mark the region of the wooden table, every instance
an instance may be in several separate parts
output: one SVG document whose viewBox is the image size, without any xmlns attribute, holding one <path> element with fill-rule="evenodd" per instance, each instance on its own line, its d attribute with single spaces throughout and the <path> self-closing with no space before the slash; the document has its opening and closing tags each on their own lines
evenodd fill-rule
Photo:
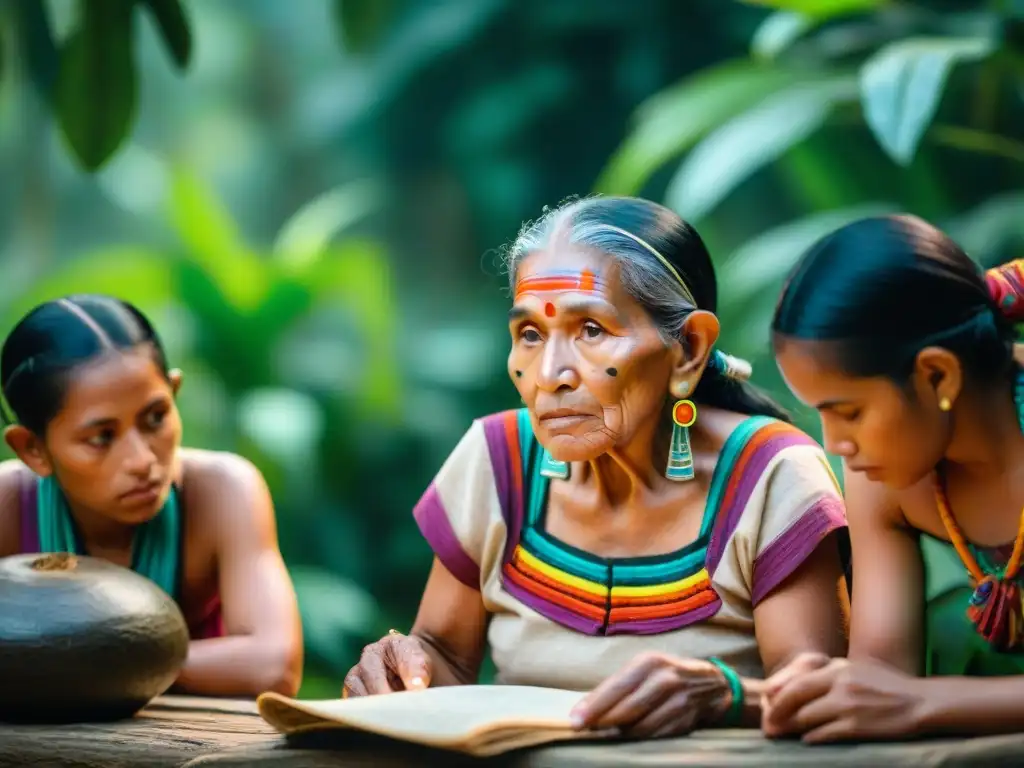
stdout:
<svg viewBox="0 0 1024 768">
<path fill-rule="evenodd" d="M 803 747 L 797 743 L 765 741 L 756 731 L 704 731 L 687 738 L 635 743 L 579 743 L 558 745 L 482 760 L 364 737 L 348 738 L 342 747 L 336 734 L 287 744 L 260 719 L 252 702 L 167 696 L 159 698 L 134 719 L 113 724 L 54 727 L 0 725 L 0 766 L 44 766 L 86 768 L 154 768 L 245 767 L 288 766 L 292 768 L 358 767 L 401 768 L 412 766 L 477 766 L 481 768 L 626 768 L 646 766 L 854 766 L 951 766 L 1024 765 L 1024 735 L 921 742 L 914 744 L 882 744 L 849 746 Z"/>
</svg>

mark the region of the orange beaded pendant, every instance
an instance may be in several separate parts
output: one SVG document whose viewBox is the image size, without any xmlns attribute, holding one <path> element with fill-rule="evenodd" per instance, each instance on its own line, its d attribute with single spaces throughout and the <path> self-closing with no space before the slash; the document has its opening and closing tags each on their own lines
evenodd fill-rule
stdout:
<svg viewBox="0 0 1024 768">
<path fill-rule="evenodd" d="M 1012 553 L 1001 573 L 986 573 L 978 563 L 951 512 L 941 470 L 936 470 L 935 496 L 939 514 L 950 540 L 970 575 L 974 588 L 967 610 L 967 615 L 979 634 L 998 651 L 1009 651 L 1019 648 L 1024 640 L 1024 607 L 1021 590 L 1017 580 L 1024 551 L 1024 513 L 1023 511 Z"/>
</svg>

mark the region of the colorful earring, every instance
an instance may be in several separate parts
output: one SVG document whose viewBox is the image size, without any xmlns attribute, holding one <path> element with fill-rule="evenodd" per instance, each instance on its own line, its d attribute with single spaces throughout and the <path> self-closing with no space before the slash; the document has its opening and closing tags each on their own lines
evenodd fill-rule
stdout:
<svg viewBox="0 0 1024 768">
<path fill-rule="evenodd" d="M 555 460 L 547 451 L 543 451 L 541 462 L 540 474 L 544 477 L 564 480 L 569 478 L 570 474 L 570 466 L 567 462 Z"/>
<path fill-rule="evenodd" d="M 674 404 L 672 411 L 673 425 L 668 463 L 665 473 L 667 479 L 678 482 L 689 481 L 695 478 L 695 472 L 689 438 L 689 427 L 695 423 L 697 416 L 697 407 L 691 400 L 681 399 Z M 689 391 L 689 385 L 684 385 L 683 390 L 684 395 Z"/>
</svg>

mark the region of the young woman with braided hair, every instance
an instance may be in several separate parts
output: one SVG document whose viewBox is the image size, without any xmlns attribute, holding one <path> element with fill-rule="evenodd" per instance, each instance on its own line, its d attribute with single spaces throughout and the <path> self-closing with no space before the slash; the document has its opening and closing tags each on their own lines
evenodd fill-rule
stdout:
<svg viewBox="0 0 1024 768">
<path fill-rule="evenodd" d="M 254 696 L 267 689 L 294 696 L 302 674 L 302 635 L 295 595 L 278 548 L 272 500 L 260 471 L 236 454 L 181 448 L 182 424 L 174 401 L 182 380 L 181 371 L 169 368 L 161 342 L 149 320 L 133 305 L 106 295 L 82 295 L 51 300 L 30 311 L 9 334 L 0 353 L 0 385 L 6 402 L 4 438 L 18 458 L 0 464 L 0 557 L 19 553 L 66 552 L 94 556 L 130 568 L 153 581 L 179 603 L 192 635 L 188 657 L 176 684 L 177 690 L 203 695 Z"/>
</svg>

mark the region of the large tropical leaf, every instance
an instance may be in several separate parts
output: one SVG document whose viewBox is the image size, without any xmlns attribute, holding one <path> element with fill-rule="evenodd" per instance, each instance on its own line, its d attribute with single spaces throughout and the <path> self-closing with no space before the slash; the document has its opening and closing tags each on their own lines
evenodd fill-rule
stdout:
<svg viewBox="0 0 1024 768">
<path fill-rule="evenodd" d="M 80 24 L 67 41 L 62 49 L 56 88 L 57 110 L 63 135 L 75 156 L 85 169 L 94 171 L 110 158 L 129 131 L 134 120 L 137 100 L 135 63 L 133 57 L 132 10 L 135 0 L 90 0 L 82 5 Z"/>
<path fill-rule="evenodd" d="M 864 63 L 861 72 L 861 94 L 865 119 L 882 147 L 897 163 L 906 166 L 912 161 L 922 137 L 936 114 L 949 73 L 958 62 L 982 59 L 994 51 L 993 41 L 986 37 L 964 38 L 916 38 L 899 41 L 886 46 Z"/>
<path fill-rule="evenodd" d="M 849 76 L 839 76 L 814 82 L 800 83 L 770 96 L 757 106 L 726 122 L 707 137 L 687 156 L 666 191 L 666 203 L 689 220 L 698 220 L 707 214 L 742 181 L 779 157 L 790 148 L 815 132 L 825 121 L 836 104 L 857 99 L 856 80 Z"/>
<path fill-rule="evenodd" d="M 181 69 L 186 68 L 191 58 L 192 48 L 192 39 L 188 21 L 180 0 L 142 0 L 141 5 L 148 9 L 153 16 L 158 26 L 164 41 L 176 64 Z"/>
<path fill-rule="evenodd" d="M 633 130 L 613 156 L 596 183 L 596 191 L 611 194 L 635 194 L 652 174 L 668 162 L 683 153 L 710 131 L 756 104 L 768 96 L 805 78 L 801 73 L 778 67 L 745 60 L 735 60 L 705 70 L 658 94 L 642 104 L 635 114 Z"/>
</svg>

